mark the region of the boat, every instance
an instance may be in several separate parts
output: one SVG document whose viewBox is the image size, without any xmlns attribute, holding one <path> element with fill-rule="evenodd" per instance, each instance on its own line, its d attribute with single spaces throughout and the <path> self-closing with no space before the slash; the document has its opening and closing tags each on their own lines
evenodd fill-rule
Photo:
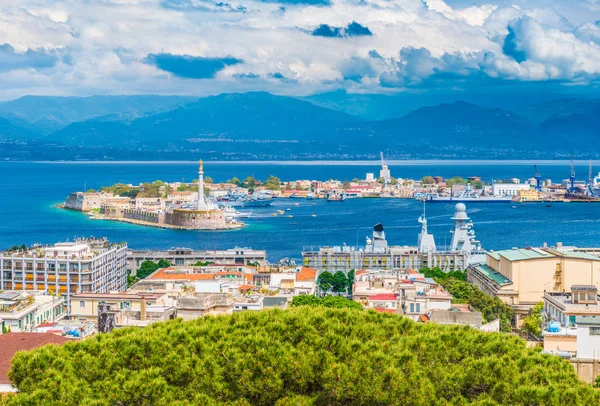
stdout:
<svg viewBox="0 0 600 406">
<path fill-rule="evenodd" d="M 292 215 L 288 215 L 288 218 L 293 218 L 293 216 Z"/>
<path fill-rule="evenodd" d="M 286 211 L 291 211 L 291 208 L 287 208 Z"/>
<path fill-rule="evenodd" d="M 284 214 L 284 211 L 282 210 L 277 210 L 277 213 L 280 214 Z"/>
<path fill-rule="evenodd" d="M 310 216 L 315 217 L 316 217 L 316 214 L 313 214 Z"/>
<path fill-rule="evenodd" d="M 232 207 L 266 207 L 271 205 L 273 199 L 270 195 L 263 193 L 255 193 L 249 196 L 233 196 L 226 198 L 227 204 Z"/>
<path fill-rule="evenodd" d="M 472 185 L 468 184 L 455 196 L 442 196 L 434 194 L 428 196 L 427 201 L 433 203 L 448 203 L 452 202 L 459 203 L 459 202 L 466 203 L 510 203 L 514 200 L 512 196 L 493 196 L 483 195 L 476 192 Z"/>
<path fill-rule="evenodd" d="M 345 201 L 347 196 L 345 191 L 340 192 L 342 193 L 329 193 L 326 200 L 329 202 L 338 202 Z"/>
<path fill-rule="evenodd" d="M 306 194 L 306 198 L 307 200 L 311 200 L 314 199 L 314 194 L 310 192 Z"/>
</svg>

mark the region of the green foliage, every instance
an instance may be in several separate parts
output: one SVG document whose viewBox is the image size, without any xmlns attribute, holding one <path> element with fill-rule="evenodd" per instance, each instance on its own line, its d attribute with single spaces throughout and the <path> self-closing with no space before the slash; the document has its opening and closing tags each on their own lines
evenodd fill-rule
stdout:
<svg viewBox="0 0 600 406">
<path fill-rule="evenodd" d="M 200 267 L 204 267 L 214 263 L 215 262 L 209 261 L 198 261 L 195 263 L 191 265 L 193 266 Z"/>
<path fill-rule="evenodd" d="M 162 197 L 171 193 L 172 191 L 171 187 L 163 181 L 158 180 L 151 183 L 143 183 L 140 187 L 140 191 L 136 197 L 151 198 L 155 198 Z"/>
<path fill-rule="evenodd" d="M 541 328 L 544 319 L 543 316 L 543 302 L 538 302 L 532 309 L 530 314 L 524 318 L 522 329 L 530 333 L 535 336 L 540 337 L 542 332 Z"/>
<path fill-rule="evenodd" d="M 453 185 L 466 185 L 468 181 L 459 176 L 456 176 L 445 181 L 447 187 L 451 187 Z"/>
<path fill-rule="evenodd" d="M 348 284 L 348 279 L 345 273 L 341 271 L 337 271 L 333 276 L 332 283 L 332 288 L 333 292 L 341 293 L 344 292 L 345 294 Z"/>
<path fill-rule="evenodd" d="M 347 275 L 347 280 L 348 292 L 351 293 L 352 293 L 353 286 L 355 277 L 355 270 L 353 269 L 349 271 Z"/>
<path fill-rule="evenodd" d="M 157 264 L 158 268 L 167 268 L 171 266 L 171 264 L 168 260 L 162 259 L 160 259 Z"/>
<path fill-rule="evenodd" d="M 333 274 L 327 271 L 323 271 L 325 272 L 320 273 L 317 280 L 317 284 L 319 287 L 322 293 L 326 293 L 332 289 L 333 285 Z"/>
<path fill-rule="evenodd" d="M 277 177 L 276 177 L 272 175 L 265 181 L 264 185 L 266 189 L 271 190 L 280 190 L 281 188 L 281 180 Z"/>
<path fill-rule="evenodd" d="M 293 298 L 291 304 L 292 307 L 301 306 L 320 306 L 332 308 L 348 308 L 353 309 L 362 310 L 363 308 L 359 303 L 341 296 L 336 296 L 328 295 L 322 298 L 320 298 L 314 295 L 298 295 Z"/>
<path fill-rule="evenodd" d="M 296 295 L 298 296 L 294 296 L 290 305 L 294 307 L 295 306 L 319 306 L 321 303 L 321 299 L 314 295 Z"/>
<path fill-rule="evenodd" d="M 258 181 L 252 176 L 249 176 L 245 178 L 242 184 L 242 187 L 249 188 L 254 188 L 258 185 Z"/>
<path fill-rule="evenodd" d="M 421 180 L 421 184 L 426 185 L 434 184 L 436 183 L 434 178 L 431 176 L 424 176 Z"/>
<path fill-rule="evenodd" d="M 150 260 L 146 260 L 141 263 L 141 264 L 139 269 L 137 270 L 136 275 L 139 279 L 143 279 L 145 278 L 154 272 L 159 269 L 159 265 L 156 263 Z"/>
<path fill-rule="evenodd" d="M 597 376 L 593 385 L 594 388 L 600 388 L 600 374 L 598 377 Z"/>
<path fill-rule="evenodd" d="M 101 187 L 100 192 L 109 192 L 115 195 L 122 196 L 135 197 L 139 191 L 139 190 L 130 186 L 122 183 L 118 183 L 111 186 L 105 186 Z"/>
<path fill-rule="evenodd" d="M 459 280 L 466 281 L 466 271 L 455 270 L 455 271 L 444 272 L 441 268 L 437 267 L 432 268 L 422 268 L 418 271 L 426 277 L 437 279 L 435 280 L 442 279 L 454 278 Z"/>
<path fill-rule="evenodd" d="M 1 399 L 7 405 L 59 404 L 64 405 L 344 405 L 594 405 L 600 403 L 600 394 L 577 378 L 575 371 L 568 361 L 527 348 L 524 341 L 514 336 L 481 332 L 465 326 L 443 326 L 432 323 L 416 323 L 406 318 L 369 311 L 304 306 L 285 310 L 242 312 L 228 316 L 208 317 L 190 321 L 173 320 L 143 328 L 125 328 L 61 346 L 50 345 L 15 355 L 9 376 L 20 393 Z"/>
<path fill-rule="evenodd" d="M 233 178 L 228 180 L 227 179 L 226 183 L 231 183 L 237 186 L 241 186 L 242 184 L 242 182 L 236 177 Z"/>
<path fill-rule="evenodd" d="M 476 310 L 482 313 L 482 316 L 485 322 L 489 322 L 498 319 L 500 320 L 500 327 L 502 331 L 511 332 L 511 324 L 514 314 L 513 309 L 497 297 L 490 297 L 483 292 L 476 286 L 468 282 L 452 277 L 442 279 L 435 279 L 437 283 L 444 287 L 452 296 L 455 303 L 468 303 Z"/>
</svg>

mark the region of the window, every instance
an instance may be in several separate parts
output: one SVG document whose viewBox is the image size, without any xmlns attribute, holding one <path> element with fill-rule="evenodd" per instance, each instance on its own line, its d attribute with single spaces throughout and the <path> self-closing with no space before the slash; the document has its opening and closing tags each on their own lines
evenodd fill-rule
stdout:
<svg viewBox="0 0 600 406">
<path fill-rule="evenodd" d="M 420 313 L 420 303 L 417 303 L 416 306 L 416 312 L 419 313 Z"/>
<path fill-rule="evenodd" d="M 410 311 L 411 313 L 414 312 L 414 305 L 412 302 L 410 305 Z"/>
<path fill-rule="evenodd" d="M 600 327 L 590 327 L 589 330 L 589 335 L 592 336 L 600 336 Z"/>
<path fill-rule="evenodd" d="M 80 308 L 85 308 L 85 301 L 80 301 L 79 304 Z"/>
</svg>

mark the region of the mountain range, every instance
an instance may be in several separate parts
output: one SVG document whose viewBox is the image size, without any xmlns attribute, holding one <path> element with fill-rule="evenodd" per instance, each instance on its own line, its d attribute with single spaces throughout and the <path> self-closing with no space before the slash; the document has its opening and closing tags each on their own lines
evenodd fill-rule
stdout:
<svg viewBox="0 0 600 406">
<path fill-rule="evenodd" d="M 339 94 L 319 97 L 297 98 L 260 92 L 238 93 L 198 98 L 171 96 L 97 96 L 85 98 L 29 96 L 0 104 L 0 159 L 27 159 L 35 154 L 38 159 L 144 159 L 191 159 L 201 156 L 208 159 L 363 159 L 376 157 L 381 149 L 390 158 L 459 158 L 465 159 L 508 158 L 552 158 L 568 156 L 572 150 L 577 157 L 594 158 L 599 154 L 589 148 L 595 142 L 600 126 L 600 100 L 579 98 L 553 99 L 520 106 L 514 110 L 477 104 L 461 100 L 425 106 L 409 111 L 405 98 L 397 102 L 397 114 L 393 112 L 392 96 L 350 95 L 344 103 Z M 387 100 L 386 119 L 373 119 L 373 114 Z"/>
</svg>

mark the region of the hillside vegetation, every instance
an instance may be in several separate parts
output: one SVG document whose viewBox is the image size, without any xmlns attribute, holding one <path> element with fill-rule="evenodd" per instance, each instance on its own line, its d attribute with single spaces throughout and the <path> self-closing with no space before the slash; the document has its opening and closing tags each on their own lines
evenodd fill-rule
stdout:
<svg viewBox="0 0 600 406">
<path fill-rule="evenodd" d="M 599 403 L 600 395 L 579 380 L 569 362 L 526 348 L 524 341 L 509 335 L 483 333 L 467 327 L 418 324 L 401 317 L 369 311 L 301 306 L 284 311 L 243 312 L 229 316 L 212 317 L 191 321 L 176 320 L 154 324 L 144 329 L 128 328 L 60 347 L 49 346 L 15 356 L 10 376 L 20 393 L 4 400 L 5 404 L 166 405 L 202 404 L 267 405 L 496 405 L 590 405 Z"/>
</svg>

